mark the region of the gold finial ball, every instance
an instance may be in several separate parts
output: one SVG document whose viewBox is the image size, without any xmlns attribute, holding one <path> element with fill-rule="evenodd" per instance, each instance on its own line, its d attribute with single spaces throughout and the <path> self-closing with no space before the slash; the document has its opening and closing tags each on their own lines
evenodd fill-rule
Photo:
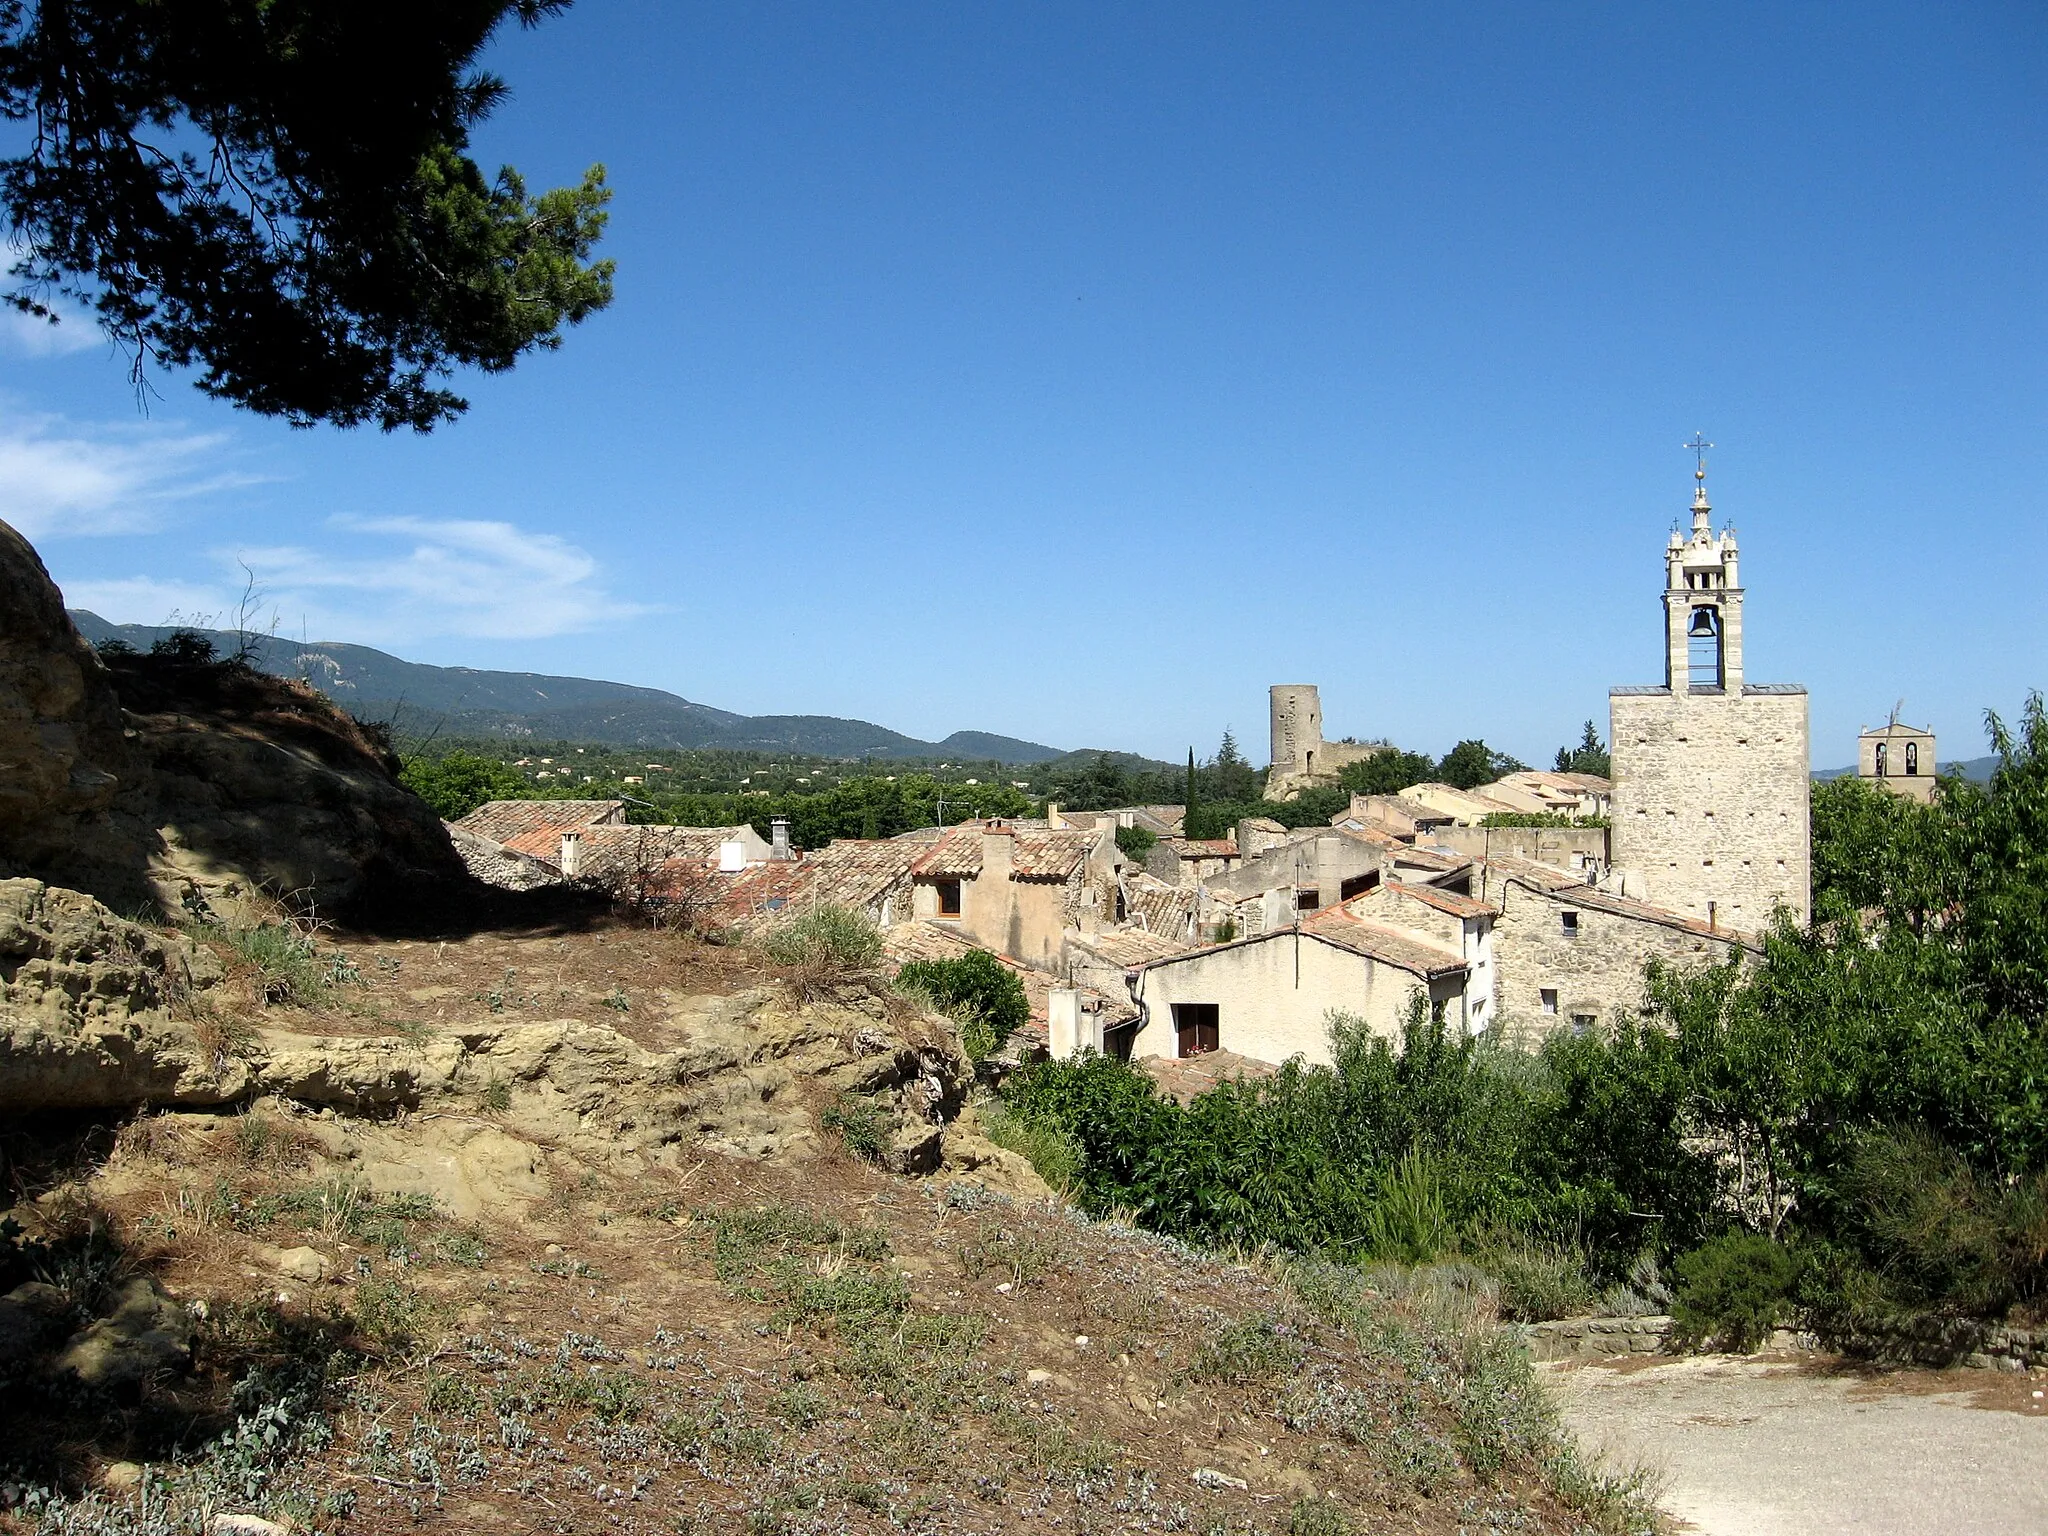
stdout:
<svg viewBox="0 0 2048 1536">
<path fill-rule="evenodd" d="M 1705 477 L 1705 471 L 1702 466 L 1696 470 L 1696 480 L 1703 481 Z"/>
</svg>

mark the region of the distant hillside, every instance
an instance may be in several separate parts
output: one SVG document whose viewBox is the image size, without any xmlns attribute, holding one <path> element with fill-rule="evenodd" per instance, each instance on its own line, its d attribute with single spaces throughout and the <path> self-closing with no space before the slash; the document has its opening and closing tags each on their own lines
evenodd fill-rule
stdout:
<svg viewBox="0 0 2048 1536">
<path fill-rule="evenodd" d="M 988 733 L 965 730 L 936 743 L 919 740 L 865 721 L 811 715 L 743 716 L 654 689 L 590 679 L 412 663 L 372 648 L 336 642 L 306 644 L 261 634 L 251 639 L 254 665 L 274 675 L 302 677 L 360 718 L 387 721 L 403 735 L 441 734 L 605 743 L 625 746 L 785 751 L 819 756 L 925 758 L 1035 764 L 1063 757 L 1058 748 Z M 87 611 L 70 611 L 83 637 L 96 644 L 116 640 L 144 650 L 173 631 L 164 627 L 112 624 Z M 201 630 L 226 655 L 241 643 L 239 635 Z"/>
<path fill-rule="evenodd" d="M 1968 780 L 1981 783 L 1988 782 L 1999 761 L 1994 755 L 1971 759 L 1939 763 L 1938 771 L 1942 774 L 1958 774 Z M 1857 770 L 1853 766 L 1815 771 L 1812 775 L 1813 780 L 1822 781 L 1854 775 Z"/>
</svg>

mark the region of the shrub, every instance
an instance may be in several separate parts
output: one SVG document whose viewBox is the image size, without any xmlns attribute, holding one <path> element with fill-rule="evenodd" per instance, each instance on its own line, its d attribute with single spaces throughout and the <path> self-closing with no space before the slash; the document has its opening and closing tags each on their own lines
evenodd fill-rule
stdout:
<svg viewBox="0 0 2048 1536">
<path fill-rule="evenodd" d="M 1586 1273 L 1583 1254 L 1562 1246 L 1516 1243 L 1488 1256 L 1485 1264 L 1498 1281 L 1502 1313 L 1513 1320 L 1525 1322 L 1546 1321 L 1588 1313 L 1595 1304 L 1595 1293 Z"/>
<path fill-rule="evenodd" d="M 1778 1241 L 1756 1234 L 1739 1232 L 1722 1235 L 1676 1261 L 1678 1281 L 1673 1310 L 1675 1339 L 1696 1348 L 1713 1342 L 1732 1352 L 1749 1352 L 1765 1341 L 1790 1311 L 1801 1268 L 1796 1256 Z"/>
<path fill-rule="evenodd" d="M 899 989 L 928 998 L 935 1009 L 956 1020 L 962 1026 L 962 1043 L 971 1060 L 979 1061 L 1000 1048 L 1029 1017 L 1029 1004 L 1019 975 L 987 951 L 976 950 L 952 959 L 912 962 L 902 967 L 896 979 Z"/>
<path fill-rule="evenodd" d="M 1025 1157 L 1042 1180 L 1057 1193 L 1065 1196 L 1075 1187 L 1080 1173 L 1082 1153 L 1078 1140 L 1052 1124 L 1030 1121 L 998 1104 L 985 1107 L 981 1118 L 988 1138 L 998 1146 Z"/>
<path fill-rule="evenodd" d="M 762 945 L 770 960 L 788 970 L 792 984 L 804 1000 L 821 996 L 844 984 L 868 976 L 882 957 L 880 930 L 862 914 L 830 904 L 813 907 L 776 927 Z"/>
<path fill-rule="evenodd" d="M 1115 841 L 1120 851 L 1133 861 L 1143 864 L 1157 843 L 1156 835 L 1146 828 L 1134 826 L 1119 826 L 1115 833 Z"/>
<path fill-rule="evenodd" d="M 825 1128 L 836 1132 L 848 1150 L 865 1161 L 880 1162 L 888 1143 L 891 1126 L 889 1113 L 875 1101 L 850 1094 L 841 1094 L 837 1102 L 823 1113 L 821 1120 Z"/>
<path fill-rule="evenodd" d="M 1943 1303 L 1992 1316 L 2048 1290 L 2048 1170 L 2003 1179 L 1974 1168 L 1962 1154 L 1920 1125 L 1865 1134 L 1855 1145 L 1844 1182 L 1846 1215 L 1866 1246 L 1886 1261 L 1869 1288 L 1889 1294 L 1895 1307 Z"/>
<path fill-rule="evenodd" d="M 1450 1245 L 1451 1233 L 1445 1204 L 1442 1178 L 1435 1158 L 1413 1148 L 1382 1179 L 1378 1199 L 1367 1218 L 1366 1233 L 1369 1248 L 1376 1257 L 1414 1264 L 1433 1262 Z"/>
</svg>

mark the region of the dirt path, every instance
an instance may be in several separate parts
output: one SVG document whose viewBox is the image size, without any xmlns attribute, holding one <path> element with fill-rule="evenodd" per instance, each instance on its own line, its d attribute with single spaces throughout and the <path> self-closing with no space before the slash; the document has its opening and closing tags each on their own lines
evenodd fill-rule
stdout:
<svg viewBox="0 0 2048 1536">
<path fill-rule="evenodd" d="M 1872 1373 L 1827 1357 L 1716 1357 L 1541 1366 L 1580 1438 L 1621 1465 L 1641 1464 L 1663 1479 L 1663 1506 L 1708 1536 L 1913 1536 L 1930 1532 L 2042 1536 L 2048 1526 L 2048 1379 L 1978 1371 Z"/>
</svg>

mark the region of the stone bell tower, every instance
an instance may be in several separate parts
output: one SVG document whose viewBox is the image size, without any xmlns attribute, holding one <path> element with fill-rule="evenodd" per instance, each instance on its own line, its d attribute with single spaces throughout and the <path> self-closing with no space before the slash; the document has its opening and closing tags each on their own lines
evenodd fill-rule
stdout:
<svg viewBox="0 0 2048 1536">
<path fill-rule="evenodd" d="M 1665 680 L 1661 686 L 1624 686 L 1610 690 L 1610 738 L 1613 769 L 1612 863 L 1628 893 L 1717 926 L 1759 932 L 1781 905 L 1803 922 L 1810 914 L 1809 742 L 1806 688 L 1797 684 L 1751 684 L 1743 667 L 1743 602 L 1734 529 L 1714 530 L 1705 482 L 1705 442 L 1697 437 L 1690 446 L 1699 456 L 1689 535 L 1674 529 L 1665 550 L 1664 626 Z"/>
</svg>

